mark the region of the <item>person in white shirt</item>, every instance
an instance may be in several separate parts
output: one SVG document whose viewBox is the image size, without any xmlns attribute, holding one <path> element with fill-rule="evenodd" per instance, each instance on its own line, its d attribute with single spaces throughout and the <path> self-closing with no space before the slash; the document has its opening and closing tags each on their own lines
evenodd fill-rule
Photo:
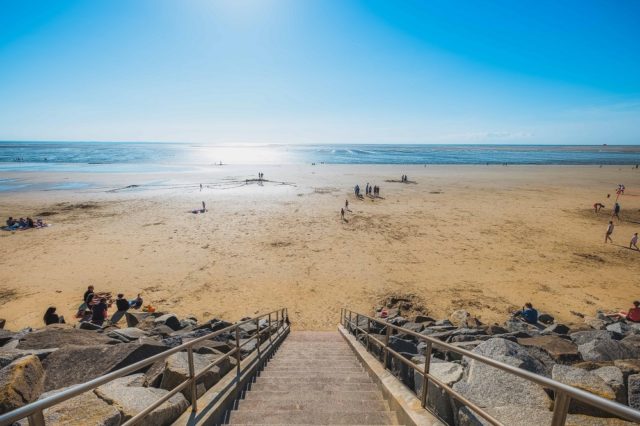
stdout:
<svg viewBox="0 0 640 426">
<path fill-rule="evenodd" d="M 607 228 L 605 239 L 605 244 L 608 240 L 609 241 L 612 243 L 613 243 L 611 236 L 613 232 L 614 228 L 614 225 L 612 221 L 609 221 L 609 224 Z"/>
</svg>

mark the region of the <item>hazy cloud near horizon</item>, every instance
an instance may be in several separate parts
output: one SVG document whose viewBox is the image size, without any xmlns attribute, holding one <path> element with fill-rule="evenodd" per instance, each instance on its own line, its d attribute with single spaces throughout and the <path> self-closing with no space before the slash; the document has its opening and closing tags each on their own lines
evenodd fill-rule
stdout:
<svg viewBox="0 0 640 426">
<path fill-rule="evenodd" d="M 640 144 L 640 49 L 639 2 L 627 1 L 612 3 L 582 1 L 519 3 L 501 1 L 461 2 L 408 0 L 400 4 L 386 1 L 296 0 L 142 0 L 136 1 L 36 0 L 28 2 L 10 1 L 0 3 L 0 140 L 140 141 L 216 143 L 393 143 Z"/>
</svg>

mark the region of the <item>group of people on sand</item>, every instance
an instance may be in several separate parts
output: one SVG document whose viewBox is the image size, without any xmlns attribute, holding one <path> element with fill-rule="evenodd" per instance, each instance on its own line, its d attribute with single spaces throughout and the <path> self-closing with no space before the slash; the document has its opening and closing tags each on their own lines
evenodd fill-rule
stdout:
<svg viewBox="0 0 640 426">
<path fill-rule="evenodd" d="M 372 196 L 370 195 L 372 195 L 375 197 L 379 196 L 380 191 L 380 187 L 378 186 L 371 186 L 368 182 L 366 185 L 366 195 Z"/>
<path fill-rule="evenodd" d="M 83 300 L 76 315 L 80 322 L 89 322 L 96 325 L 101 326 L 109 319 L 108 314 L 108 310 L 114 303 L 110 293 L 100 292 L 96 292 L 93 285 L 89 285 L 83 296 Z M 135 299 L 129 300 L 125 298 L 124 294 L 120 293 L 115 301 L 116 310 L 109 320 L 110 324 L 116 324 L 126 313 L 130 309 L 139 309 L 143 307 L 143 300 L 140 293 Z M 56 307 L 51 306 L 47 310 L 43 318 L 45 325 L 60 323 L 65 323 L 64 316 L 59 316 L 56 312 Z M 154 308 L 146 307 L 150 311 Z"/>
<path fill-rule="evenodd" d="M 527 302 L 522 309 L 517 311 L 512 314 L 512 318 L 519 319 L 529 324 L 538 325 L 538 311 L 534 308 L 530 302 Z M 635 323 L 640 323 L 640 301 L 633 301 L 633 307 L 626 312 L 623 311 L 604 315 L 612 318 L 624 320 Z"/>
<path fill-rule="evenodd" d="M 401 178 L 401 182 L 408 182 L 408 176 L 406 175 L 402 175 Z"/>
<path fill-rule="evenodd" d="M 616 200 L 613 209 L 611 213 L 611 219 L 608 223 L 605 234 L 604 242 L 607 243 L 608 242 L 613 243 L 612 237 L 615 227 L 613 220 L 614 216 L 618 221 L 619 224 L 622 220 L 620 216 L 621 208 L 620 203 Z M 637 244 L 638 242 L 638 234 L 637 232 L 632 235 L 629 244 L 629 248 L 634 249 L 640 251 L 640 249 Z M 602 209 L 606 208 L 604 204 L 600 202 L 596 202 L 593 206 L 594 211 L 597 215 Z M 624 194 L 625 189 L 625 185 L 619 184 L 617 188 L 616 193 L 619 197 Z M 611 194 L 607 194 L 607 198 L 611 198 Z"/>
<path fill-rule="evenodd" d="M 31 217 L 15 219 L 13 217 L 9 217 L 6 222 L 5 230 L 17 230 L 33 228 L 39 228 L 47 226 L 41 219 L 37 219 L 35 222 Z"/>
</svg>

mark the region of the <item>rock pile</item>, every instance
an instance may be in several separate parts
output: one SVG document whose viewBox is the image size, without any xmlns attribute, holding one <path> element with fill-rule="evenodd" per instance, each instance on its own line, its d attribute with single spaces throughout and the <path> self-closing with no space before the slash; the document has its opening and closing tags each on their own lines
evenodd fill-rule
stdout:
<svg viewBox="0 0 640 426">
<path fill-rule="evenodd" d="M 216 318 L 202 323 L 192 316 L 181 319 L 170 313 L 126 313 L 127 327 L 121 328 L 114 326 L 98 327 L 85 323 L 74 326 L 66 324 L 55 324 L 36 330 L 29 328 L 15 332 L 0 329 L 0 415 L 34 401 L 54 394 L 75 384 L 81 383 L 130 365 L 174 347 L 232 325 Z M 47 424 L 118 426 L 173 389 L 189 376 L 187 352 L 178 352 L 161 361 L 46 410 L 44 414 Z M 236 333 L 227 333 L 200 342 L 193 347 L 196 375 L 235 347 Z M 142 423 L 148 425 L 170 424 L 187 409 L 191 396 L 189 386 L 152 412 Z M 214 385 L 236 365 L 234 356 L 223 361 L 203 375 L 197 383 L 196 390 L 198 397 Z M 240 327 L 241 342 L 248 342 L 241 353 L 245 357 L 258 343 L 256 330 L 268 328 L 268 324 L 264 321 L 259 324 L 246 324 Z M 261 337 L 261 342 L 268 337 L 265 332 Z"/>
<path fill-rule="evenodd" d="M 503 324 L 485 324 L 465 310 L 457 310 L 446 319 L 435 319 L 421 313 L 412 319 L 401 316 L 402 308 L 376 307 L 376 317 L 415 332 L 449 344 L 558 381 L 640 410 L 640 324 L 613 320 L 600 313 L 594 318 L 585 318 L 585 324 L 559 324 L 548 314 L 539 315 L 539 324 L 533 325 L 509 317 Z M 437 379 L 485 409 L 504 424 L 529 426 L 534 418 L 537 424 L 549 424 L 552 416 L 554 394 L 531 382 L 433 344 L 429 370 Z M 478 415 L 451 398 L 445 390 L 430 381 L 428 392 L 428 405 L 450 425 L 480 425 L 489 424 Z M 573 401 L 569 409 L 568 424 L 621 425 L 632 424 L 601 411 Z M 412 334 L 394 332 L 389 339 L 389 347 L 424 368 L 427 345 Z M 410 368 L 404 363 L 389 356 L 387 367 L 402 381 L 420 396 L 424 385 L 421 373 Z M 360 316 L 357 325 L 381 341 L 385 340 L 385 327 Z M 373 353 L 383 359 L 382 349 L 371 341 L 369 345 Z M 366 345 L 366 334 L 360 333 L 357 338 Z"/>
</svg>

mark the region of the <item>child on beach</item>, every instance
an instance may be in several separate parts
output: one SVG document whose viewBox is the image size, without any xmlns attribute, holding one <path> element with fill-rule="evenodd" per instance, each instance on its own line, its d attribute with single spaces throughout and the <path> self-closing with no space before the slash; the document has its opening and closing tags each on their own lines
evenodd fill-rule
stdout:
<svg viewBox="0 0 640 426">
<path fill-rule="evenodd" d="M 605 243 L 607 243 L 607 241 L 610 241 L 612 244 L 613 242 L 611 236 L 613 232 L 614 228 L 614 225 L 612 221 L 609 221 L 609 224 L 607 228 L 605 239 Z"/>
<path fill-rule="evenodd" d="M 593 205 L 595 213 L 598 214 L 599 210 L 606 207 L 601 203 L 596 203 Z"/>
<path fill-rule="evenodd" d="M 638 237 L 638 232 L 634 233 L 631 239 L 629 248 L 630 248 L 634 247 L 635 249 L 640 251 L 640 250 L 637 245 Z"/>
</svg>

